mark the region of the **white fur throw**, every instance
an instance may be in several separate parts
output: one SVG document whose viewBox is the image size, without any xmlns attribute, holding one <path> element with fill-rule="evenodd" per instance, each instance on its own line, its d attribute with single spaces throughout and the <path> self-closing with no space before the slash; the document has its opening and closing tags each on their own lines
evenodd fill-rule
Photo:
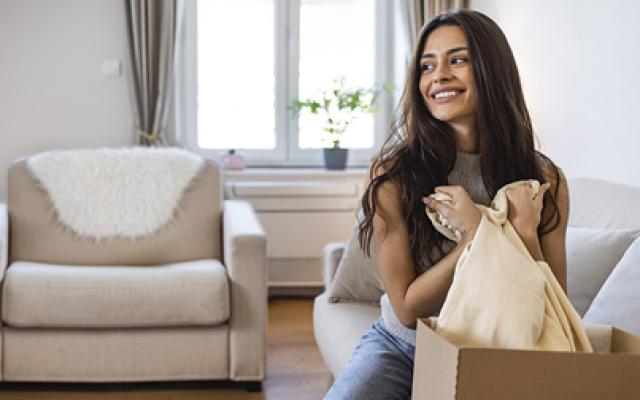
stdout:
<svg viewBox="0 0 640 400">
<path fill-rule="evenodd" d="M 135 148 L 51 151 L 34 155 L 27 160 L 28 168 L 48 193 L 49 199 L 55 210 L 60 223 L 82 238 L 99 240 L 116 237 L 123 237 L 133 239 L 149 235 L 171 221 L 183 193 L 205 162 L 201 156 L 176 148 Z"/>
</svg>

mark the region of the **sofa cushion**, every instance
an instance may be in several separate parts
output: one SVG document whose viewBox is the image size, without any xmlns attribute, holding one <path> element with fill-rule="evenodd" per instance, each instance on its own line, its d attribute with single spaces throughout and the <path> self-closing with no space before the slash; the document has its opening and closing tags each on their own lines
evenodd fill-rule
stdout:
<svg viewBox="0 0 640 400">
<path fill-rule="evenodd" d="M 315 298 L 313 317 L 315 339 L 325 363 L 334 377 L 338 376 L 349 360 L 361 337 L 380 317 L 380 307 L 370 303 L 328 303 L 327 298 L 327 292 Z"/>
<path fill-rule="evenodd" d="M 567 290 L 569 298 L 579 315 L 583 316 L 596 295 L 615 266 L 619 262 L 626 250 L 638 235 L 640 231 L 632 229 L 621 229 L 617 230 L 568 227 L 566 243 L 567 259 Z"/>
<path fill-rule="evenodd" d="M 640 239 L 636 239 L 629 247 L 597 295 L 584 317 L 584 321 L 588 323 L 610 325 L 627 331 L 636 335 L 640 335 Z"/>
<path fill-rule="evenodd" d="M 208 259 L 150 267 L 126 266 L 97 266 L 59 265 L 28 262 L 15 262 L 7 269 L 2 296 L 2 313 L 4 323 L 14 327 L 57 327 L 92 328 L 215 325 L 224 323 L 229 317 L 229 287 L 225 268 L 219 261 Z"/>
<path fill-rule="evenodd" d="M 379 303 L 380 298 L 384 293 L 383 284 L 378 271 L 375 251 L 371 251 L 371 257 L 367 257 L 361 248 L 358 239 L 358 224 L 356 223 L 353 228 L 349 239 L 345 247 L 334 277 L 330 285 L 327 290 L 327 298 L 329 302 L 350 301 L 355 301 Z"/>
</svg>

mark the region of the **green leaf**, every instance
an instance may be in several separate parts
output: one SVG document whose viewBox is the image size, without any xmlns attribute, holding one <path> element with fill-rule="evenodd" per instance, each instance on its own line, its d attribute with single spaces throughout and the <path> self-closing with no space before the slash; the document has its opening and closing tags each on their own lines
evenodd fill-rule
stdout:
<svg viewBox="0 0 640 400">
<path fill-rule="evenodd" d="M 333 80 L 332 86 L 321 92 L 320 96 L 303 100 L 295 99 L 288 108 L 297 117 L 303 110 L 317 115 L 321 113 L 326 119 L 323 127 L 326 137 L 321 138 L 323 143 L 332 143 L 334 147 L 338 147 L 343 134 L 355 119 L 364 114 L 371 114 L 380 111 L 376 106 L 381 89 L 376 86 L 366 88 L 362 87 L 350 88 L 346 87 L 346 79 L 344 75 L 340 75 Z M 396 88 L 391 84 L 387 83 L 381 87 L 389 94 Z"/>
</svg>

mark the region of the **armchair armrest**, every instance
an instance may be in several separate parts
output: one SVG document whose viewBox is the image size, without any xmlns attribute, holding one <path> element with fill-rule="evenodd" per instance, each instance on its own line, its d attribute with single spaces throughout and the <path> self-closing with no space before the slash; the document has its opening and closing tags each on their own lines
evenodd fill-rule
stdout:
<svg viewBox="0 0 640 400">
<path fill-rule="evenodd" d="M 323 279 L 325 287 L 325 290 L 329 288 L 335 276 L 339 262 L 342 257 L 345 248 L 345 244 L 340 242 L 331 242 L 326 245 L 323 250 L 321 257 L 322 261 L 323 275 Z"/>
<path fill-rule="evenodd" d="M 245 201 L 225 200 L 223 208 L 223 257 L 230 281 L 231 306 L 229 344 L 230 348 L 229 372 L 231 380 L 248 381 L 264 380 L 266 365 L 267 290 L 266 251 L 266 236 L 251 204 Z"/>
<path fill-rule="evenodd" d="M 9 233 L 8 228 L 9 224 L 8 217 L 8 210 L 6 204 L 0 203 L 0 283 L 3 279 L 5 270 L 8 264 L 8 247 Z"/>
</svg>

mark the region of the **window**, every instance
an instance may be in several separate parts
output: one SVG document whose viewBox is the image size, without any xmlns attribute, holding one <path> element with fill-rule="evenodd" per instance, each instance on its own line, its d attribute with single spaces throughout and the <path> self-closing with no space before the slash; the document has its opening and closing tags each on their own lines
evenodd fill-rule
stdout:
<svg viewBox="0 0 640 400">
<path fill-rule="evenodd" d="M 198 117 L 197 146 L 207 149 L 274 149 L 276 145 L 275 134 L 275 82 L 274 67 L 275 51 L 274 25 L 274 5 L 272 0 L 198 0 L 198 18 L 197 22 L 198 48 L 197 57 L 198 69 Z M 222 135 L 218 132 L 229 132 L 234 134 Z M 250 112 L 251 118 L 246 118 Z"/>
<path fill-rule="evenodd" d="M 384 0 L 191 0 L 187 4 L 184 32 L 181 42 L 185 61 L 178 69 L 180 73 L 177 90 L 177 125 L 188 147 L 205 155 L 216 156 L 228 149 L 239 149 L 246 154 L 250 165 L 321 165 L 322 118 L 302 113 L 297 119 L 288 108 L 293 99 L 312 96 L 329 87 L 334 79 L 344 75 L 348 86 L 381 87 L 390 80 L 388 40 L 390 29 L 389 4 Z M 350 149 L 350 165 L 365 165 L 384 138 L 390 114 L 390 101 L 382 92 L 378 104 L 379 114 L 361 116 L 350 128 L 343 138 L 342 145 Z"/>
</svg>

